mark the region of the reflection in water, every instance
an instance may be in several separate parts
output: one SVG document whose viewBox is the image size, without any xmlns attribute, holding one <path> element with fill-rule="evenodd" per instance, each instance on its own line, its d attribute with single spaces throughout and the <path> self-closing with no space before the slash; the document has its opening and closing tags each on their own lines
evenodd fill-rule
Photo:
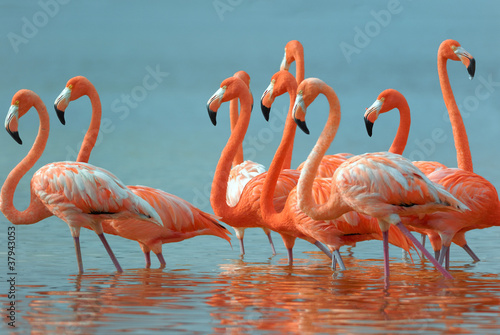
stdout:
<svg viewBox="0 0 500 335">
<path fill-rule="evenodd" d="M 22 288 L 30 292 L 24 297 L 29 303 L 29 312 L 23 313 L 22 323 L 29 326 L 33 334 L 59 333 L 74 334 L 88 334 L 120 331 L 158 333 L 169 331 L 184 331 L 206 333 L 249 333 L 260 332 L 299 333 L 335 332 L 350 333 L 362 332 L 371 333 L 438 331 L 446 330 L 452 334 L 500 328 L 500 282 L 497 275 L 483 275 L 465 272 L 463 268 L 453 268 L 454 280 L 445 280 L 426 263 L 391 262 L 391 286 L 387 291 L 383 287 L 382 260 L 363 260 L 347 256 L 345 260 L 348 271 L 332 273 L 328 261 L 318 253 L 308 253 L 309 257 L 295 267 L 231 260 L 221 266 L 218 272 L 193 273 L 189 270 L 171 270 L 139 269 L 120 274 L 105 274 L 91 273 L 68 277 L 72 289 L 63 291 L 40 286 Z"/>
</svg>

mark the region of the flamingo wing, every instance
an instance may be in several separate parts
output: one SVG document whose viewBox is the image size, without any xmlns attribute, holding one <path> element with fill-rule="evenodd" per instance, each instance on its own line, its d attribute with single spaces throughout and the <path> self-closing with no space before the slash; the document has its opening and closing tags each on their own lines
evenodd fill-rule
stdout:
<svg viewBox="0 0 500 335">
<path fill-rule="evenodd" d="M 107 218 L 136 219 L 148 221 L 159 225 L 161 220 L 153 207 L 130 191 L 121 181 L 108 171 L 86 163 L 70 162 L 60 162 L 45 165 L 36 172 L 32 180 L 32 188 L 40 199 L 53 213 L 67 222 L 76 222 L 90 216 L 96 218 L 100 215 Z"/>
<path fill-rule="evenodd" d="M 245 186 L 252 178 L 266 171 L 265 167 L 261 164 L 257 163 L 247 160 L 236 166 L 231 169 L 230 175 L 228 181 L 228 185 L 226 195 L 226 201 L 229 206 L 234 207 L 238 202 Z"/>
<path fill-rule="evenodd" d="M 427 210 L 431 212 L 438 210 L 466 210 L 466 206 L 437 184 L 433 183 L 408 160 L 401 156 L 385 152 L 360 155 L 352 158 L 341 165 L 334 176 L 335 184 L 347 203 L 355 210 L 376 217 L 384 217 L 388 218 L 395 213 L 406 216 L 425 212 Z"/>
</svg>

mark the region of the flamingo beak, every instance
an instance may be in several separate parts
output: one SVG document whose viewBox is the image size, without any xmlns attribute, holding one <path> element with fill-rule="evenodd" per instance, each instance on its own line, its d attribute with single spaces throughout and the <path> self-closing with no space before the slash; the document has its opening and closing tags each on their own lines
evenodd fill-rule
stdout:
<svg viewBox="0 0 500 335">
<path fill-rule="evenodd" d="M 368 109 L 367 107 L 364 117 L 365 124 L 367 131 L 368 134 L 371 138 L 374 123 L 378 117 L 379 114 L 382 107 L 382 105 L 385 99 L 381 98 L 382 99 L 377 99 Z"/>
<path fill-rule="evenodd" d="M 271 106 L 273 102 L 273 92 L 275 81 L 274 78 L 264 92 L 261 98 L 261 110 L 266 121 L 269 121 L 270 112 L 271 110 Z M 265 105 L 264 101 L 266 97 L 268 97 L 269 105 L 269 107 Z"/>
<path fill-rule="evenodd" d="M 295 102 L 293 108 L 292 113 L 294 120 L 299 128 L 305 133 L 308 134 L 310 133 L 307 127 L 305 120 L 306 108 L 305 103 L 303 99 L 303 92 L 299 91 L 297 94 Z"/>
<path fill-rule="evenodd" d="M 5 122 L 5 127 L 7 131 L 11 136 L 17 143 L 22 144 L 22 141 L 17 130 L 18 122 L 19 109 L 18 104 L 13 104 L 9 109 Z"/>
<path fill-rule="evenodd" d="M 54 103 L 54 107 L 57 114 L 58 118 L 63 125 L 65 125 L 65 119 L 64 114 L 65 110 L 69 104 L 70 99 L 72 90 L 70 86 L 64 88 L 64 89 L 56 99 Z"/>
<path fill-rule="evenodd" d="M 227 88 L 228 87 L 224 86 L 218 89 L 210 98 L 207 103 L 207 110 L 211 121 L 214 126 L 217 124 L 216 119 L 217 111 L 221 104 L 222 99 Z"/>
<path fill-rule="evenodd" d="M 474 57 L 463 48 L 461 47 L 455 47 L 453 50 L 454 52 L 459 58 L 466 67 L 469 75 L 469 79 L 473 79 L 475 72 L 475 61 Z"/>
</svg>

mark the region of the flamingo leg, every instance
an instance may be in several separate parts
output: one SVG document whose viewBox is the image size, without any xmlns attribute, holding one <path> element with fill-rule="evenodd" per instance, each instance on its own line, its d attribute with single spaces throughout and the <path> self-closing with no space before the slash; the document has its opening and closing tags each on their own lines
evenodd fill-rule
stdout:
<svg viewBox="0 0 500 335">
<path fill-rule="evenodd" d="M 335 255 L 336 254 L 332 255 L 332 264 L 331 266 L 333 271 L 336 271 L 337 264 L 337 260 Z"/>
<path fill-rule="evenodd" d="M 293 264 L 293 248 L 288 248 L 287 250 L 288 254 L 289 266 L 292 266 Z"/>
<path fill-rule="evenodd" d="M 162 269 L 166 267 L 166 263 L 164 258 L 161 252 L 159 253 L 156 254 L 156 255 L 160 263 L 160 269 Z"/>
<path fill-rule="evenodd" d="M 332 258 L 332 254 L 323 244 L 318 241 L 314 241 L 316 242 L 312 243 L 316 246 L 327 255 L 330 259 Z"/>
<path fill-rule="evenodd" d="M 151 266 L 150 252 L 148 251 L 149 252 L 144 252 L 145 260 L 146 264 L 145 268 L 150 268 Z"/>
<path fill-rule="evenodd" d="M 267 236 L 272 249 L 273 256 L 276 255 L 276 251 L 275 248 L 271 235 L 270 231 L 266 231 L 268 232 L 265 232 Z"/>
<path fill-rule="evenodd" d="M 436 250 L 434 251 L 435 255 L 435 257 L 434 255 L 435 259 L 439 259 L 440 255 L 440 250 Z"/>
<path fill-rule="evenodd" d="M 453 279 L 453 278 L 450 273 L 443 268 L 436 260 L 421 244 L 411 233 L 401 222 L 400 222 L 395 225 L 413 242 L 413 243 L 431 262 L 443 275 L 444 277 L 449 279 Z"/>
<path fill-rule="evenodd" d="M 245 254 L 245 250 L 243 240 L 243 238 L 241 238 L 239 239 L 240 251 L 240 256 L 243 256 Z"/>
<path fill-rule="evenodd" d="M 450 248 L 448 248 L 447 251 L 445 258 L 445 269 L 449 270 L 450 256 Z"/>
<path fill-rule="evenodd" d="M 421 234 L 421 242 L 422 246 L 426 247 L 425 246 L 426 238 L 426 234 L 422 233 Z"/>
<path fill-rule="evenodd" d="M 449 246 L 442 246 L 441 253 L 440 251 L 440 256 L 438 260 L 439 264 L 441 264 L 442 265 L 446 257 L 446 255 L 449 249 Z"/>
<path fill-rule="evenodd" d="M 383 234 L 383 245 L 384 265 L 384 284 L 385 288 L 389 288 L 389 277 L 390 273 L 389 268 L 389 252 L 388 237 L 389 231 L 385 231 L 381 234 Z"/>
<path fill-rule="evenodd" d="M 475 262 L 479 262 L 480 260 L 479 258 L 466 243 L 462 248 L 468 253 L 473 260 Z"/>
<path fill-rule="evenodd" d="M 109 245 L 103 233 L 98 234 L 99 237 L 110 257 L 118 272 L 123 272 L 123 271 L 119 263 Z"/>
<path fill-rule="evenodd" d="M 79 240 L 79 236 L 74 236 L 74 242 L 77 259 L 79 271 L 79 273 L 83 273 L 84 272 L 83 267 L 81 251 L 80 246 Z"/>
<path fill-rule="evenodd" d="M 340 270 L 345 271 L 346 269 L 346 268 L 343 261 L 339 251 L 337 248 L 334 252 L 333 257 L 336 261 L 336 262 L 338 261 L 340 268 Z"/>
</svg>

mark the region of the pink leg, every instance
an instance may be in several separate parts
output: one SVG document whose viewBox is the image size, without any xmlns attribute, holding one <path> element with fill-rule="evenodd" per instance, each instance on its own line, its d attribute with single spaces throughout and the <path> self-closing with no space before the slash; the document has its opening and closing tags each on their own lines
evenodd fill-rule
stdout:
<svg viewBox="0 0 500 335">
<path fill-rule="evenodd" d="M 144 252 L 145 260 L 146 264 L 145 268 L 150 268 L 151 266 L 150 252 L 148 251 L 149 252 Z"/>
<path fill-rule="evenodd" d="M 449 270 L 450 256 L 450 248 L 448 248 L 445 259 L 445 269 L 448 270 Z"/>
<path fill-rule="evenodd" d="M 83 267 L 81 251 L 80 247 L 79 238 L 78 236 L 74 236 L 74 242 L 76 253 L 78 265 L 79 271 L 79 273 L 83 273 L 84 272 Z"/>
<path fill-rule="evenodd" d="M 449 279 L 453 279 L 453 278 L 450 273 L 443 268 L 420 243 L 411 233 L 401 222 L 400 222 L 395 225 L 413 242 L 413 243 L 431 262 L 443 275 L 445 277 Z"/>
<path fill-rule="evenodd" d="M 436 250 L 435 253 L 435 259 L 439 259 L 440 255 L 440 250 Z"/>
<path fill-rule="evenodd" d="M 276 252 L 274 244 L 272 240 L 271 233 L 269 232 L 265 234 L 267 235 L 267 236 L 272 249 L 273 256 L 274 255 L 276 255 Z"/>
<path fill-rule="evenodd" d="M 449 249 L 449 246 L 442 246 L 441 253 L 440 251 L 440 256 L 438 260 L 439 264 L 443 264 Z"/>
<path fill-rule="evenodd" d="M 384 285 L 386 289 L 389 287 L 389 277 L 390 273 L 389 268 L 389 254 L 388 235 L 388 231 L 384 231 L 383 234 L 383 245 L 384 265 Z"/>
<path fill-rule="evenodd" d="M 156 254 L 158 259 L 160 263 L 160 267 L 161 269 L 165 268 L 166 264 L 166 263 L 163 256 L 161 252 L 157 254 Z"/>
<path fill-rule="evenodd" d="M 103 233 L 97 235 L 99 236 L 99 237 L 110 257 L 118 272 L 123 272 L 123 271 L 119 263 L 109 245 Z"/>
</svg>

